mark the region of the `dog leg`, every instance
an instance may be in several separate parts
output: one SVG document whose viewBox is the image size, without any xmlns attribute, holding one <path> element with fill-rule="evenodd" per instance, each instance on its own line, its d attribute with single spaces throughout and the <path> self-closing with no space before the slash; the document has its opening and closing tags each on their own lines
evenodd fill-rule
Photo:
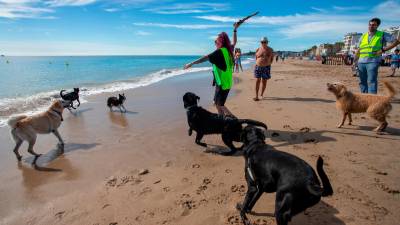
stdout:
<svg viewBox="0 0 400 225">
<path fill-rule="evenodd" d="M 125 105 L 121 105 L 121 106 L 124 110 L 124 113 L 128 112 L 127 111 L 125 107 L 123 106 Z"/>
<path fill-rule="evenodd" d="M 192 131 L 194 131 L 190 128 L 189 127 L 188 134 L 190 137 L 192 135 Z"/>
<path fill-rule="evenodd" d="M 28 152 L 33 155 L 35 156 L 35 158 L 33 162 L 33 164 L 35 164 L 37 159 L 42 155 L 40 154 L 38 154 L 34 152 L 33 147 L 36 141 L 36 138 L 35 138 L 29 141 L 29 143 Z"/>
<path fill-rule="evenodd" d="M 222 139 L 225 144 L 226 145 L 230 148 L 230 152 L 227 152 L 223 154 L 225 155 L 230 155 L 234 154 L 237 150 L 235 146 L 233 145 L 232 141 L 233 141 L 230 134 L 223 133 L 222 135 Z"/>
<path fill-rule="evenodd" d="M 79 98 L 77 99 L 78 103 L 77 107 L 79 107 L 81 103 L 80 102 Z"/>
<path fill-rule="evenodd" d="M 258 191 L 257 187 L 248 183 L 248 189 L 243 203 L 242 204 L 238 203 L 236 206 L 236 207 L 240 212 L 240 216 L 244 224 L 251 224 L 246 215 L 247 212 L 248 214 L 251 210 L 250 211 L 249 206 L 251 202 L 256 196 Z"/>
<path fill-rule="evenodd" d="M 289 193 L 285 193 L 279 192 L 276 194 L 275 211 L 275 216 L 277 224 L 278 225 L 287 225 L 289 221 L 290 221 L 292 216 L 291 214 L 291 210 L 293 198 L 291 194 Z"/>
<path fill-rule="evenodd" d="M 382 134 L 382 133 L 386 128 L 388 125 L 388 124 L 386 121 L 381 123 L 380 124 L 376 129 L 375 127 L 374 132 L 375 130 L 378 134 Z"/>
<path fill-rule="evenodd" d="M 346 119 L 348 113 L 343 113 L 343 115 L 341 123 L 340 122 L 337 126 L 337 128 L 341 128 L 343 126 Z"/>
<path fill-rule="evenodd" d="M 16 141 L 16 145 L 13 151 L 14 151 L 14 152 L 16 156 L 18 161 L 21 161 L 22 157 L 19 153 L 18 148 L 19 150 L 19 148 L 23 142 L 23 140 L 19 139 L 17 140 Z"/>
<path fill-rule="evenodd" d="M 54 130 L 52 133 L 57 137 L 59 141 L 59 145 L 62 153 L 63 151 L 64 153 L 64 142 L 61 137 L 58 131 L 59 130 Z"/>
<path fill-rule="evenodd" d="M 120 113 L 124 113 L 123 112 L 121 108 L 121 106 L 118 106 L 118 107 L 120 111 Z"/>
<path fill-rule="evenodd" d="M 251 212 L 252 209 L 258 200 L 261 196 L 263 192 L 261 191 L 257 188 L 257 192 L 251 200 L 248 207 L 248 211 Z"/>
<path fill-rule="evenodd" d="M 349 120 L 348 125 L 352 125 L 352 118 L 351 113 L 348 113 L 348 118 Z"/>
<path fill-rule="evenodd" d="M 196 136 L 195 143 L 201 146 L 206 147 L 207 147 L 207 144 L 202 142 L 201 141 L 202 137 L 203 139 L 204 134 L 200 133 L 197 133 Z"/>
</svg>

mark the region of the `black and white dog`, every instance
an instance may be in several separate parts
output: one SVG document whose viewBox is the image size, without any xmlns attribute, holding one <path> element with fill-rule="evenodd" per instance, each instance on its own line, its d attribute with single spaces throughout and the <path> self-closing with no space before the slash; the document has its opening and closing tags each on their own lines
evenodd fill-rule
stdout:
<svg viewBox="0 0 400 225">
<path fill-rule="evenodd" d="M 183 97 L 184 108 L 186 109 L 187 113 L 187 117 L 189 128 L 188 133 L 190 137 L 193 130 L 196 131 L 196 136 L 195 143 L 204 147 L 207 147 L 207 143 L 200 142 L 204 135 L 211 134 L 221 134 L 223 142 L 230 148 L 230 152 L 224 153 L 226 155 L 231 155 L 242 148 L 237 148 L 233 145 L 233 141 L 240 142 L 240 136 L 242 132 L 242 124 L 250 124 L 263 127 L 267 130 L 267 125 L 261 122 L 249 119 L 240 119 L 229 117 L 225 117 L 221 115 L 210 112 L 197 105 L 199 99 L 201 98 L 192 92 L 186 92 Z"/>
<path fill-rule="evenodd" d="M 119 98 L 112 96 L 114 97 L 109 97 L 107 101 L 107 105 L 110 109 L 110 111 L 112 111 L 112 107 L 118 107 L 121 113 L 122 113 L 127 111 L 124 106 L 123 104 L 126 99 L 126 98 L 123 92 L 122 96 L 120 93 L 118 97 Z M 123 109 L 125 111 L 122 111 L 122 107 Z"/>
<path fill-rule="evenodd" d="M 79 94 L 79 88 L 74 88 L 73 92 L 70 92 L 66 94 L 62 94 L 67 90 L 61 90 L 60 92 L 60 96 L 63 100 L 71 102 L 69 103 L 71 104 L 67 107 L 69 111 L 70 109 L 71 108 L 76 109 L 73 104 L 74 101 L 77 101 L 78 103 L 77 107 L 81 106 L 80 105 Z"/>
<path fill-rule="evenodd" d="M 295 156 L 288 153 L 270 149 L 264 142 L 265 138 L 264 132 L 259 128 L 252 126 L 248 126 L 243 129 L 241 137 L 244 144 L 243 149 L 245 161 L 245 177 L 247 182 L 248 188 L 243 204 L 238 204 L 236 209 L 240 210 L 240 215 L 244 224 L 251 224 L 245 214 L 250 212 L 263 192 L 270 193 L 276 192 L 275 209 L 275 216 L 277 225 L 287 225 L 293 216 L 318 203 L 322 196 L 328 196 L 333 194 L 332 187 L 328 178 L 323 169 L 323 159 L 319 157 L 316 165 L 318 176 L 310 165 L 303 160 Z M 321 186 L 318 175 L 322 182 Z"/>
</svg>

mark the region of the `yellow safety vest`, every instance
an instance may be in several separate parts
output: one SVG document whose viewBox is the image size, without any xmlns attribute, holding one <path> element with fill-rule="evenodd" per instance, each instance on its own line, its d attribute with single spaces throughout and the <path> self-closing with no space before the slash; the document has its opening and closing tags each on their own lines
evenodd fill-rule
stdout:
<svg viewBox="0 0 400 225">
<path fill-rule="evenodd" d="M 213 65 L 213 71 L 215 79 L 216 84 L 220 86 L 223 90 L 227 90 L 231 88 L 233 84 L 232 76 L 233 70 L 233 62 L 231 57 L 227 49 L 225 48 L 221 48 L 225 61 L 226 65 L 226 70 L 224 71 L 220 69 L 214 64 Z"/>
<path fill-rule="evenodd" d="M 376 52 L 382 49 L 383 45 L 382 44 L 383 32 L 381 31 L 376 31 L 376 32 L 369 42 L 368 39 L 368 32 L 363 34 L 362 38 L 361 36 L 360 50 L 360 54 L 359 58 L 371 58 L 380 57 L 380 55 L 377 55 Z"/>
</svg>

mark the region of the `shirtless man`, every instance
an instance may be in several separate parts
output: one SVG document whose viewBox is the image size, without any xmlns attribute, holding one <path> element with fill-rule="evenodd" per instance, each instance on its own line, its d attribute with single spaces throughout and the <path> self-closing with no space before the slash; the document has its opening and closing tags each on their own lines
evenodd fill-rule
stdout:
<svg viewBox="0 0 400 225">
<path fill-rule="evenodd" d="M 262 79 L 261 99 L 262 98 L 263 98 L 267 83 L 267 80 L 271 78 L 270 69 L 271 71 L 271 65 L 273 61 L 273 49 L 269 47 L 268 46 L 268 41 L 267 37 L 263 37 L 262 39 L 261 37 L 261 47 L 256 50 L 256 54 L 255 55 L 256 59 L 256 63 L 254 73 L 255 78 L 257 79 L 256 82 L 256 97 L 252 99 L 255 101 L 259 101 L 258 95 L 260 83 L 261 79 Z"/>
</svg>

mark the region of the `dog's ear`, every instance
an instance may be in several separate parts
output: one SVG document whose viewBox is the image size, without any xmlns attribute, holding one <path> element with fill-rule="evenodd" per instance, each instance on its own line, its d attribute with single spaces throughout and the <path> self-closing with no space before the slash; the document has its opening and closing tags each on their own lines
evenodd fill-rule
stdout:
<svg viewBox="0 0 400 225">
<path fill-rule="evenodd" d="M 340 89 L 338 95 L 339 96 L 341 97 L 346 95 L 347 91 L 347 88 L 343 85 L 338 86 L 340 87 Z"/>
<path fill-rule="evenodd" d="M 264 131 L 258 128 L 256 128 L 256 135 L 258 139 L 265 140 L 266 139 L 266 135 L 265 135 Z"/>
</svg>

